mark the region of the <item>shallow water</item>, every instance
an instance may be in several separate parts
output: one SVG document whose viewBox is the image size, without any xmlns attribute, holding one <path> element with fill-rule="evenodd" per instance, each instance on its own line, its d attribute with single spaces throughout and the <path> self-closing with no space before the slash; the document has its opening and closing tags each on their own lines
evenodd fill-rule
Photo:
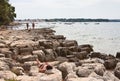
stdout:
<svg viewBox="0 0 120 81">
<path fill-rule="evenodd" d="M 94 51 L 98 52 L 102 52 L 103 53 L 115 55 L 115 54 L 117 54 L 115 53 L 120 51 L 120 22 L 99 22 L 101 23 L 89 22 L 85 23 L 83 22 L 69 23 L 71 24 L 67 23 L 67 24 L 63 22 L 36 22 L 36 28 L 49 28 L 49 27 L 55 30 L 56 32 L 56 34 L 60 35 L 64 35 L 68 39 L 73 40 L 77 40 L 77 41 L 79 45 L 84 44 L 90 44 L 94 46 Z M 25 29 L 25 24 L 23 24 L 20 28 L 16 28 L 19 29 Z"/>
</svg>

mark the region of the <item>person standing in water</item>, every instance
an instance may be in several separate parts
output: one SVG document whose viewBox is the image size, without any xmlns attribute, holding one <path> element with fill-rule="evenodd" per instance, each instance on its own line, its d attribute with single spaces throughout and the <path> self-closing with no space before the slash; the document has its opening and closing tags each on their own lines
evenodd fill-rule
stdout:
<svg viewBox="0 0 120 81">
<path fill-rule="evenodd" d="M 29 23 L 26 23 L 27 31 L 29 27 Z"/>
<path fill-rule="evenodd" d="M 33 30 L 35 27 L 35 23 L 33 21 L 32 26 Z"/>
</svg>

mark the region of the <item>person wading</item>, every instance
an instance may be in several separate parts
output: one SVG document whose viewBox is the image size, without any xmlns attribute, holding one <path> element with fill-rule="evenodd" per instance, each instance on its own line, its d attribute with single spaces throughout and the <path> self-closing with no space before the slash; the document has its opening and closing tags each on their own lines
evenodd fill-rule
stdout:
<svg viewBox="0 0 120 81">
<path fill-rule="evenodd" d="M 33 21 L 32 26 L 33 30 L 35 27 L 35 23 Z"/>
<path fill-rule="evenodd" d="M 29 23 L 26 23 L 27 31 L 29 28 Z"/>
</svg>

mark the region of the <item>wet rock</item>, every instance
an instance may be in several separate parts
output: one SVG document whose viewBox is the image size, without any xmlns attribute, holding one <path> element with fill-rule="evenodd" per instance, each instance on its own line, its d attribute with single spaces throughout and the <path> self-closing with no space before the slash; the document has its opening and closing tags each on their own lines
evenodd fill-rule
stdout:
<svg viewBox="0 0 120 81">
<path fill-rule="evenodd" d="M 78 46 L 78 44 L 76 40 L 66 40 L 62 42 L 61 45 L 63 47 L 67 47 L 74 46 Z"/>
<path fill-rule="evenodd" d="M 116 58 L 120 58 L 120 52 L 117 52 L 116 57 Z"/>
<path fill-rule="evenodd" d="M 92 49 L 88 47 L 83 47 L 85 48 L 81 48 L 81 51 L 87 51 L 85 52 L 89 53 L 93 51 Z"/>
<path fill-rule="evenodd" d="M 78 51 L 78 46 L 70 46 L 72 47 L 68 47 L 68 51 L 69 50 L 73 52 L 80 52 L 81 50 Z"/>
<path fill-rule="evenodd" d="M 117 63 L 116 59 L 108 59 L 110 60 L 105 60 L 104 65 L 106 69 L 114 69 L 115 68 Z"/>
<path fill-rule="evenodd" d="M 48 40 L 44 40 L 46 39 L 42 40 L 39 40 L 39 45 L 45 47 L 45 49 L 49 49 L 53 48 L 53 44 L 52 41 Z"/>
<path fill-rule="evenodd" d="M 14 72 L 9 71 L 5 70 L 7 71 L 0 71 L 0 77 L 6 79 L 15 79 L 17 77 L 16 74 L 12 73 Z"/>
<path fill-rule="evenodd" d="M 93 46 L 88 44 L 84 44 L 82 45 L 78 45 L 78 49 L 80 53 L 81 49 L 81 47 L 84 52 L 85 50 L 89 52 L 88 53 L 92 51 L 93 51 Z"/>
<path fill-rule="evenodd" d="M 77 58 L 81 60 L 87 58 L 87 55 L 90 54 L 85 51 L 81 51 L 83 52 L 77 52 L 75 53 L 74 51 L 74 54 Z"/>
<path fill-rule="evenodd" d="M 114 71 L 115 76 L 119 78 L 120 80 L 120 62 L 118 62 L 116 67 Z"/>
<path fill-rule="evenodd" d="M 61 39 L 65 40 L 67 38 L 62 35 L 54 35 L 52 36 L 51 37 L 51 38 L 59 40 L 60 39 Z"/>
<path fill-rule="evenodd" d="M 90 56 L 92 58 L 100 58 L 101 54 L 100 52 L 92 52 Z"/>
<path fill-rule="evenodd" d="M 57 49 L 55 50 L 58 55 L 58 56 L 67 57 L 65 56 L 69 55 L 70 51 L 69 52 L 68 48 L 64 47 L 57 47 L 59 48 L 55 48 Z"/>
<path fill-rule="evenodd" d="M 56 40 L 53 40 L 53 42 L 52 40 L 53 48 L 56 48 L 60 46 L 60 42 Z"/>
</svg>

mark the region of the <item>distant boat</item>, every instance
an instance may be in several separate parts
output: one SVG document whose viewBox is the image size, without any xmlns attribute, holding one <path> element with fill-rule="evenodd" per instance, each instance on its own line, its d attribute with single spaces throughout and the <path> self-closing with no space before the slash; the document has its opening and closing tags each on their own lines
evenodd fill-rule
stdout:
<svg viewBox="0 0 120 81">
<path fill-rule="evenodd" d="M 72 25 L 74 23 L 70 22 L 67 22 L 69 23 L 63 23 L 67 25 Z"/>
<path fill-rule="evenodd" d="M 83 24 L 88 25 L 90 23 L 85 23 Z"/>
<path fill-rule="evenodd" d="M 101 23 L 95 23 L 95 25 L 99 25 Z"/>
</svg>

